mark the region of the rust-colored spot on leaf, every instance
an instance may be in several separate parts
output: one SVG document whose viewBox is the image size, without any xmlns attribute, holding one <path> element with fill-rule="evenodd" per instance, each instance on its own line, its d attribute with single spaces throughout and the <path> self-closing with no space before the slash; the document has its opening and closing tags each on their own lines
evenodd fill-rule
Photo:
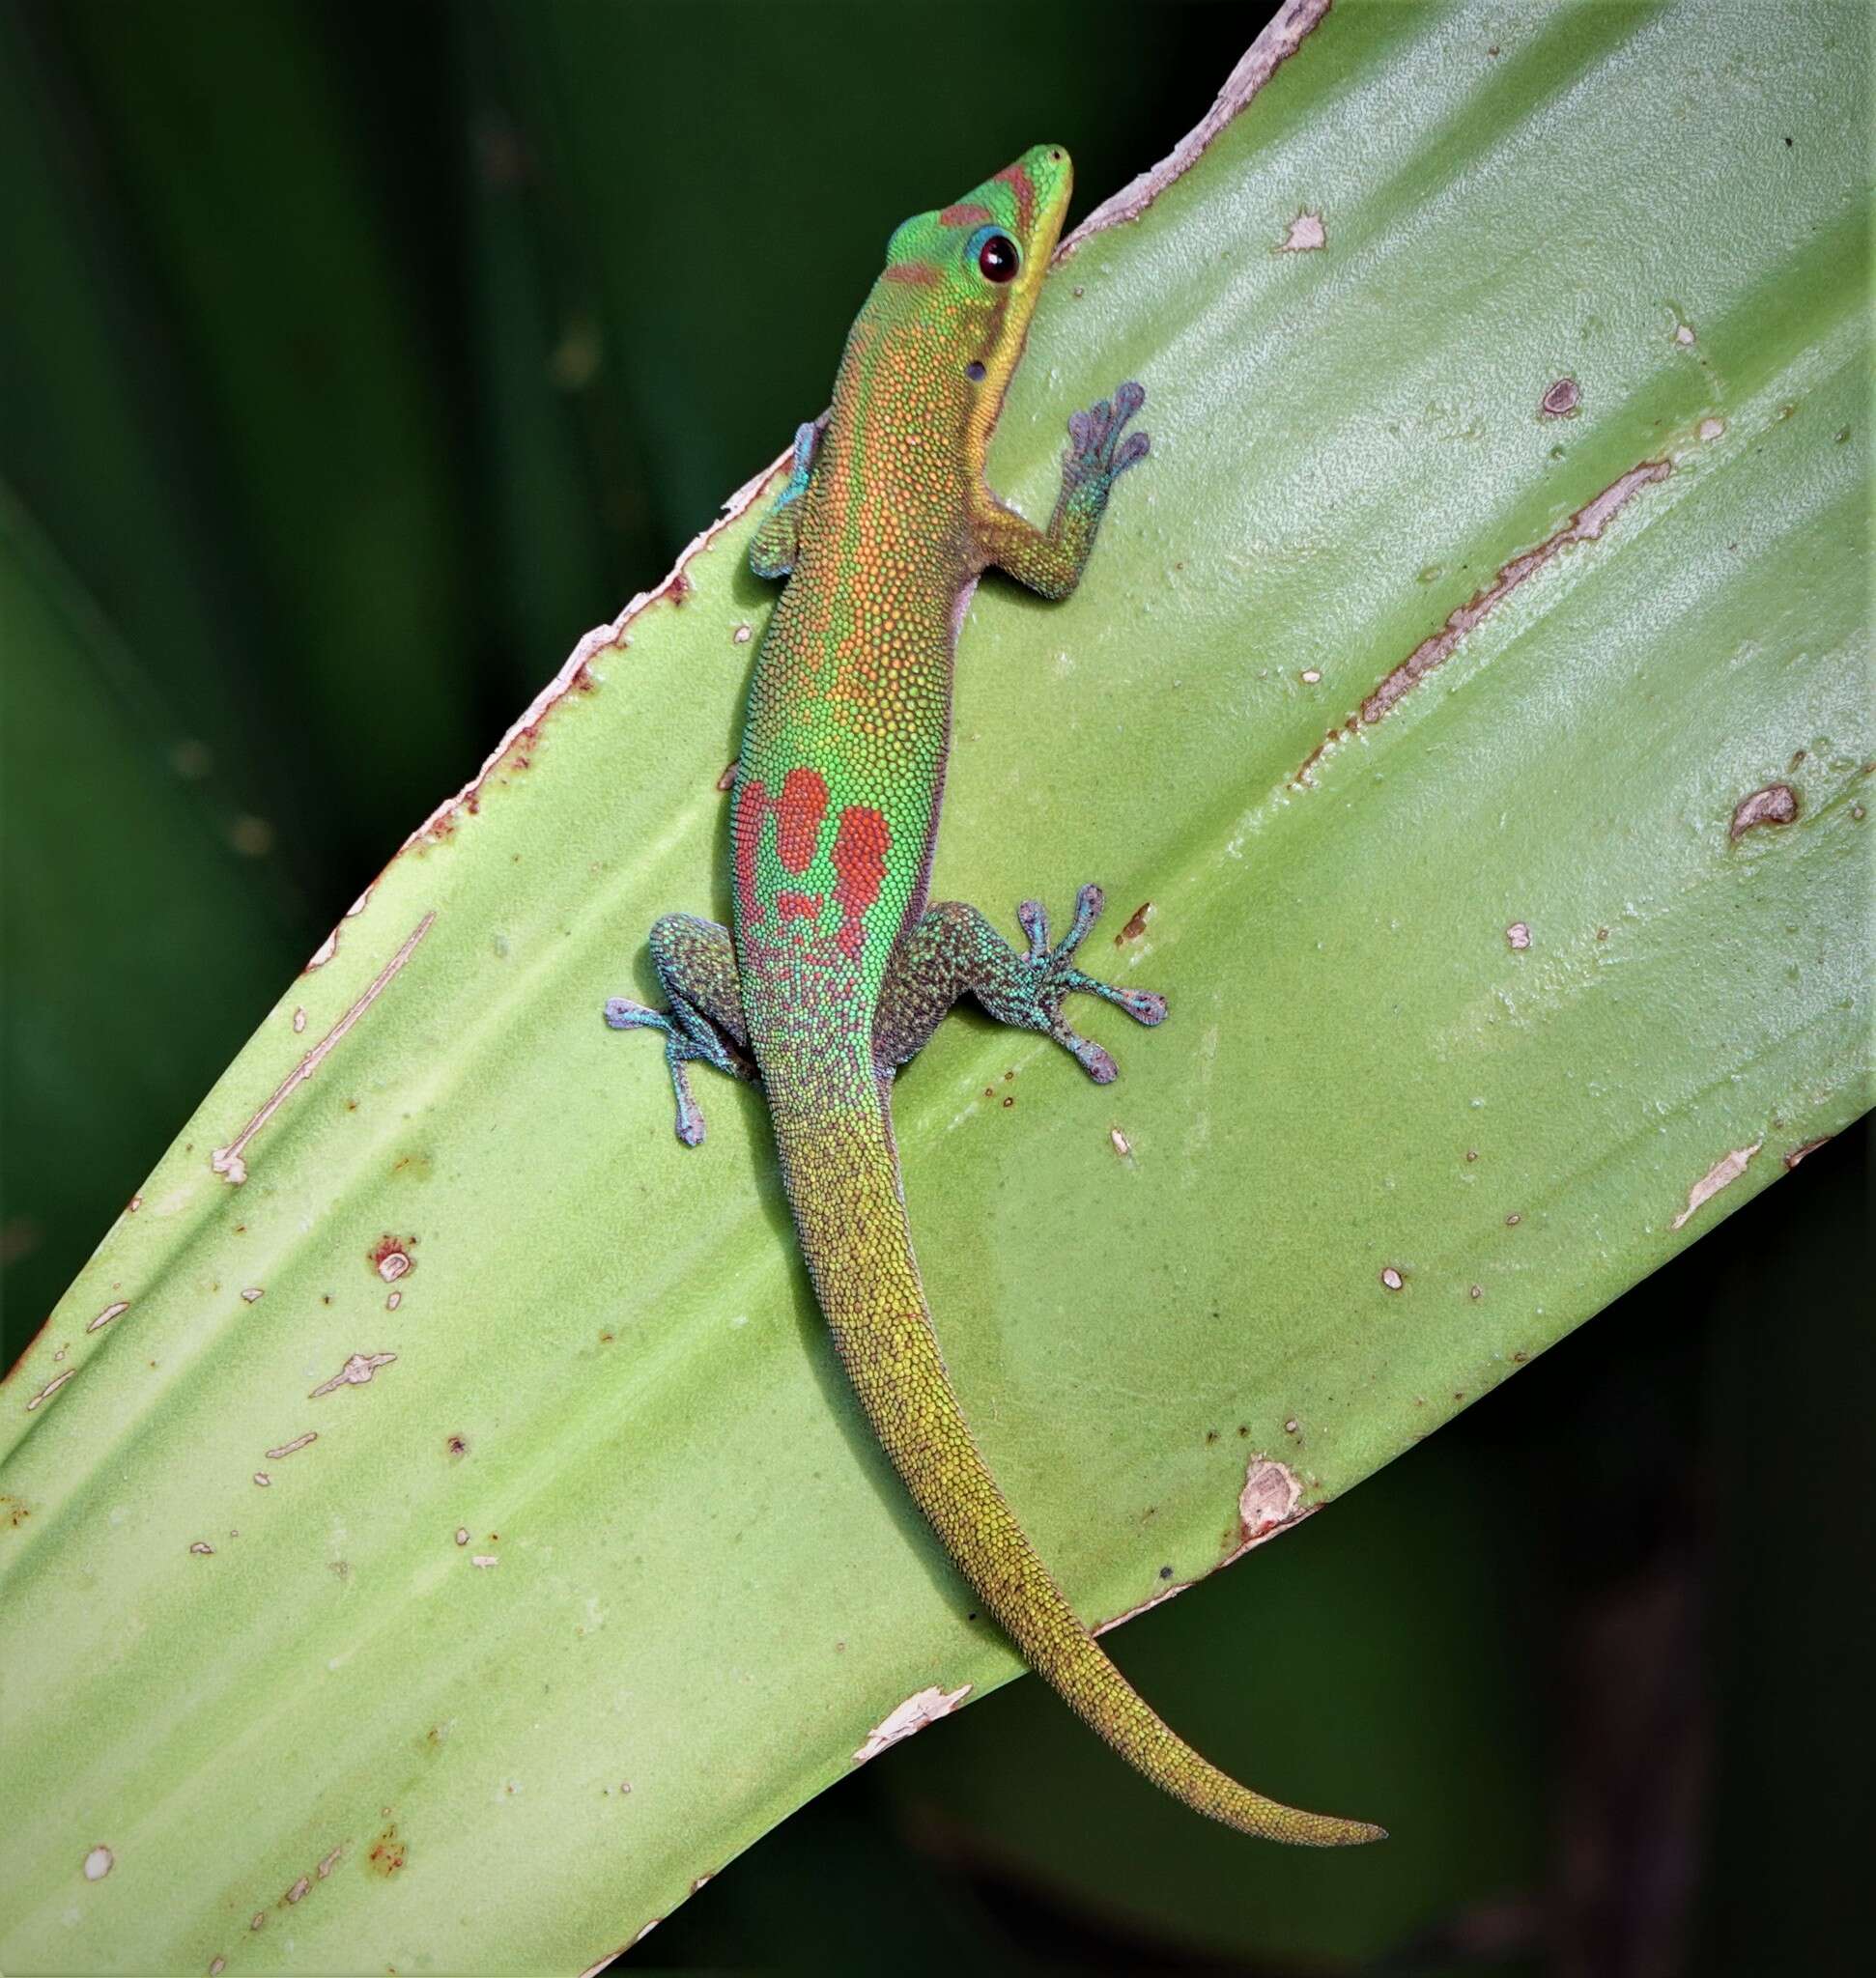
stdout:
<svg viewBox="0 0 1876 1978">
<path fill-rule="evenodd" d="M 1748 831 L 1761 826 L 1779 827 L 1793 822 L 1799 814 L 1799 800 L 1791 787 L 1783 782 L 1775 782 L 1749 793 L 1735 806 L 1729 829 L 1729 836 L 1736 841 Z"/>
<path fill-rule="evenodd" d="M 1794 1170 L 1810 1154 L 1826 1144 L 1833 1136 L 1821 1136 L 1789 1150 L 1783 1157 L 1783 1165 L 1787 1172 Z M 5 1500 L 0 1500 L 0 1504 L 4 1504 Z"/>
<path fill-rule="evenodd" d="M 1145 934 L 1148 918 L 1153 906 L 1150 900 L 1141 903 L 1114 938 L 1114 946 L 1119 948 L 1128 942 L 1140 939 Z"/>
<path fill-rule="evenodd" d="M 402 1238 L 386 1232 L 367 1254 L 368 1260 L 381 1279 L 387 1283 L 395 1283 L 414 1269 L 414 1260 L 410 1249 L 416 1241 L 415 1237 Z"/>
<path fill-rule="evenodd" d="M 392 1879 L 406 1866 L 406 1845 L 399 1837 L 396 1826 L 392 1823 L 386 1826 L 374 1842 L 367 1853 L 367 1866 L 374 1873 L 386 1879 Z"/>
</svg>

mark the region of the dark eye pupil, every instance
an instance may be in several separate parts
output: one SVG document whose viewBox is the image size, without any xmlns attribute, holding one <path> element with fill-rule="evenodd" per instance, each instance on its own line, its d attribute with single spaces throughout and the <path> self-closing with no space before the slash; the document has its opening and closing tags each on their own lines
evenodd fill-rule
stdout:
<svg viewBox="0 0 1876 1978">
<path fill-rule="evenodd" d="M 1018 254 L 1014 243 L 1004 234 L 993 234 L 983 242 L 979 255 L 979 270 L 988 280 L 998 283 L 1007 282 L 1015 275 L 1018 266 Z"/>
</svg>

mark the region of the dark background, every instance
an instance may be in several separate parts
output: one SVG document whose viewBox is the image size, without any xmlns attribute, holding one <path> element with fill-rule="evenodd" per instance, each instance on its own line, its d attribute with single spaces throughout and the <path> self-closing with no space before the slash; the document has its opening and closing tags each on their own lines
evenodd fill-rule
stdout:
<svg viewBox="0 0 1876 1978">
<path fill-rule="evenodd" d="M 1235 6 L 399 4 L 15 4 L 0 10 L 0 616 L 54 627 L 5 655 L 4 1347 L 10 1363 L 172 1135 L 292 975 L 412 824 L 459 783 L 582 634 L 659 578 L 722 499 L 825 403 L 837 352 L 891 228 L 1044 137 L 1074 152 L 1085 212 L 1196 123 L 1265 11 Z M 1034 1682 L 1015 1684 L 823 1794 L 663 1925 L 634 1964 L 1013 1969 L 1093 1966 L 1265 1973 L 1824 1971 L 1846 1967 L 1867 1905 L 1871 1376 L 1866 1132 L 1860 1128 L 1327 1516 L 1124 1631 L 1117 1653 L 1177 1723 L 1251 1775 L 1270 1739 L 1338 1741 L 1397 1837 L 1372 1860 L 1307 1858 L 1212 1834 L 1125 1773 Z M 1326 1642 L 1328 1716 L 1293 1723 L 1269 1677 L 1290 1616 Z"/>
</svg>

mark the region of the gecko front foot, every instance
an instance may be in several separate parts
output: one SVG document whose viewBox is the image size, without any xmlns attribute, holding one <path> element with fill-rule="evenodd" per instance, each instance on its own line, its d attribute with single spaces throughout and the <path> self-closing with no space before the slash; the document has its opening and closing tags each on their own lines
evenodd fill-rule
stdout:
<svg viewBox="0 0 1876 1978">
<path fill-rule="evenodd" d="M 1141 430 L 1122 438 L 1123 430 L 1145 403 L 1144 386 L 1130 380 L 1117 387 L 1112 400 L 1101 400 L 1090 409 L 1071 413 L 1068 423 L 1070 443 L 1063 468 L 1064 490 L 1068 498 L 1104 503 L 1115 479 L 1146 456 L 1150 449 L 1149 436 Z"/>
<path fill-rule="evenodd" d="M 1029 1008 L 1024 1017 L 1029 1027 L 1043 1030 L 1073 1056 L 1095 1084 L 1111 1083 L 1118 1074 L 1114 1060 L 1104 1048 L 1074 1031 L 1060 1016 L 1061 1005 L 1071 993 L 1089 993 L 1116 1005 L 1144 1026 L 1157 1026 L 1168 1012 L 1164 997 L 1153 992 L 1124 988 L 1096 979 L 1070 965 L 1073 957 L 1103 909 L 1104 896 L 1100 888 L 1090 883 L 1079 890 L 1072 925 L 1062 943 L 1051 949 L 1047 911 L 1037 900 L 1024 901 L 1017 915 L 1030 943 L 1027 953 L 1016 957 L 1016 970 L 1026 988 Z M 991 1013 L 1010 1022 L 1004 1010 L 991 1005 Z"/>
</svg>

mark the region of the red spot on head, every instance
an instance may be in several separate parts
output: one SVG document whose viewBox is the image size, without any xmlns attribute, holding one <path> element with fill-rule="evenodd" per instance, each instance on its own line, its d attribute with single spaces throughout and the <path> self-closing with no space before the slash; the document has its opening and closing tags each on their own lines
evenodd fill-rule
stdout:
<svg viewBox="0 0 1876 1978">
<path fill-rule="evenodd" d="M 1031 230 L 1035 205 L 1035 188 L 1022 163 L 1013 163 L 998 174 L 995 183 L 1004 183 L 1011 188 L 1017 203 L 1017 232 L 1026 239 Z"/>
<path fill-rule="evenodd" d="M 786 774 L 776 807 L 778 818 L 777 854 L 785 871 L 797 875 L 805 871 L 812 860 L 829 799 L 825 780 L 812 769 L 797 767 Z"/>
<path fill-rule="evenodd" d="M 882 272 L 882 279 L 893 283 L 908 285 L 930 285 L 938 279 L 936 270 L 926 264 L 915 262 L 890 264 Z"/>
<path fill-rule="evenodd" d="M 837 937 L 840 950 L 850 958 L 859 956 L 864 939 L 864 918 L 879 896 L 891 837 L 886 819 L 879 810 L 867 806 L 850 806 L 842 810 L 831 855 L 839 879 L 834 894 L 842 911 L 842 922 Z"/>
<path fill-rule="evenodd" d="M 991 222 L 994 216 L 988 210 L 980 204 L 966 202 L 949 206 L 939 212 L 937 216 L 940 224 L 949 227 L 971 227 Z"/>
</svg>

